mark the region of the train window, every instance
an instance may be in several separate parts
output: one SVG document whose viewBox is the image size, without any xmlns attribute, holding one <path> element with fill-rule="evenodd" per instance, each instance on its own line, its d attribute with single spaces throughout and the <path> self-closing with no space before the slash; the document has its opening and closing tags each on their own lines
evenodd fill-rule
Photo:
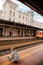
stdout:
<svg viewBox="0 0 43 65">
<path fill-rule="evenodd" d="M 38 34 L 38 32 L 35 33 Z"/>
<path fill-rule="evenodd" d="M 42 32 L 38 33 L 41 34 L 41 33 Z"/>
<path fill-rule="evenodd" d="M 43 32 L 42 33 L 43 35 Z"/>
</svg>

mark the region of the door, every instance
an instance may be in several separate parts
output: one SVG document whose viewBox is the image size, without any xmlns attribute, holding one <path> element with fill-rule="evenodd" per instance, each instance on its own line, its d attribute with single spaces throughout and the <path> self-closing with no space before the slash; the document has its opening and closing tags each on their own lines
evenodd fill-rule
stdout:
<svg viewBox="0 0 43 65">
<path fill-rule="evenodd" d="M 23 30 L 21 30 L 21 36 L 23 36 Z"/>
<path fill-rule="evenodd" d="M 0 36 L 3 36 L 3 28 L 0 28 Z"/>
</svg>

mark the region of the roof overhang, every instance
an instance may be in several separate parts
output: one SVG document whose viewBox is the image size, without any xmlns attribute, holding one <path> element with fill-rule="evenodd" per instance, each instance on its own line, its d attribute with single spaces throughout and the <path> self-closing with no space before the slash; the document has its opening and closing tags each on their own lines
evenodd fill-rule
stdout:
<svg viewBox="0 0 43 65">
<path fill-rule="evenodd" d="M 18 0 L 20 1 L 31 8 L 35 11 L 42 15 L 43 17 L 43 0 Z"/>
<path fill-rule="evenodd" d="M 36 27 L 27 25 L 22 23 L 23 24 L 11 21 L 5 20 L 0 19 L 0 26 L 2 26 L 7 27 L 5 26 L 10 27 L 15 27 L 25 29 L 37 30 L 43 30 L 43 29 Z"/>
</svg>

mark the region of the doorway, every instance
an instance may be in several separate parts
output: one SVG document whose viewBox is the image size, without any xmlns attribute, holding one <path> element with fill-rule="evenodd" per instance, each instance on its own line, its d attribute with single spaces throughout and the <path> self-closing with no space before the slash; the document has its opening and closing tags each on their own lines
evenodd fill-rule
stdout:
<svg viewBox="0 0 43 65">
<path fill-rule="evenodd" d="M 3 28 L 0 28 L 0 37 L 3 36 Z"/>
<path fill-rule="evenodd" d="M 23 30 L 21 30 L 21 38 L 23 35 Z"/>
</svg>

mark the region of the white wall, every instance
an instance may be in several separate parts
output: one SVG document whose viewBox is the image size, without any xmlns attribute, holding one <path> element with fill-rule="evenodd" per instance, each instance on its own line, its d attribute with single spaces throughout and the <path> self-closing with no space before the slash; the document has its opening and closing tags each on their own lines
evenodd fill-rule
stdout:
<svg viewBox="0 0 43 65">
<path fill-rule="evenodd" d="M 34 20 L 33 21 L 33 16 L 34 16 L 32 12 L 24 12 L 18 11 L 18 5 L 17 4 L 12 2 L 13 1 L 7 0 L 6 1 L 3 6 L 3 11 L 0 11 L 0 19 L 10 20 L 9 19 L 10 17 L 11 21 L 12 22 L 16 22 L 24 24 L 31 26 L 34 26 L 39 28 L 43 28 L 43 24 L 38 22 Z M 15 11 L 15 15 L 13 14 Z M 10 13 L 11 10 L 11 15 Z M 23 18 L 24 16 L 24 20 Z M 19 17 L 20 16 L 22 17 Z"/>
<path fill-rule="evenodd" d="M 3 13 L 3 11 L 0 11 L 0 19 L 3 19 L 2 15 Z"/>
</svg>

